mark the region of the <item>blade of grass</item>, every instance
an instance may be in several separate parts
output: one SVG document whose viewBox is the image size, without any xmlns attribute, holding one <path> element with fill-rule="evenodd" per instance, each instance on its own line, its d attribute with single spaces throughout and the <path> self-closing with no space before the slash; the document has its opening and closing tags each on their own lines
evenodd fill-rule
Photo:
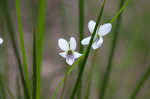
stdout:
<svg viewBox="0 0 150 99">
<path fill-rule="evenodd" d="M 97 21 L 96 20 L 96 25 L 94 29 L 94 32 L 92 34 L 92 38 L 91 36 L 90 42 L 85 52 L 85 55 L 81 64 L 81 68 L 78 75 L 77 80 L 75 84 L 74 89 L 73 88 L 72 94 L 70 98 L 70 99 L 74 99 L 75 95 L 79 85 L 82 78 L 82 76 L 85 66 L 87 60 L 89 55 L 92 44 L 95 36 L 98 25 L 100 22 L 103 12 L 104 7 L 106 0 L 104 0 L 104 1 L 100 9 L 99 15 Z"/>
<path fill-rule="evenodd" d="M 36 74 L 36 66 L 37 68 L 36 62 L 37 58 L 36 60 L 36 31 L 34 29 L 33 34 L 33 92 L 32 93 L 33 99 L 37 98 L 35 97 L 36 95 L 36 77 L 37 79 Z"/>
<path fill-rule="evenodd" d="M 21 79 L 23 86 L 24 92 L 27 99 L 30 99 L 30 95 L 27 89 L 27 86 L 25 82 L 24 74 L 22 66 L 21 59 L 19 55 L 19 52 L 17 48 L 16 40 L 15 36 L 14 27 L 13 27 L 9 12 L 8 5 L 8 4 L 7 0 L 4 0 L 0 2 L 2 9 L 3 13 L 6 23 L 6 25 L 8 29 L 8 33 L 9 33 L 13 48 L 16 59 L 17 59 L 18 67 L 20 74 Z"/>
<path fill-rule="evenodd" d="M 24 44 L 23 33 L 22 29 L 21 18 L 20 7 L 19 0 L 16 0 L 16 12 L 18 25 L 18 29 L 20 42 L 21 53 L 23 61 L 24 73 L 25 78 L 25 82 L 27 86 L 27 89 L 29 93 L 30 98 L 29 99 L 31 98 L 31 94 L 30 83 L 28 69 L 26 57 L 26 54 Z"/>
<path fill-rule="evenodd" d="M 81 42 L 84 36 L 84 0 L 78 0 L 78 16 L 80 17 L 78 18 L 78 26 L 79 26 L 79 51 L 80 53 L 83 53 L 83 45 L 81 44 Z M 82 92 L 82 80 L 79 85 L 80 87 L 79 86 L 78 93 L 77 94 L 78 99 L 80 99 L 81 98 L 81 92 Z M 79 69 L 78 71 L 80 71 L 80 68 L 81 66 L 78 67 Z M 81 65 L 81 63 L 78 64 Z M 79 73 L 79 72 L 78 72 Z"/>
<path fill-rule="evenodd" d="M 148 68 L 139 81 L 136 87 L 133 91 L 130 97 L 128 98 L 131 99 L 135 99 L 139 92 L 142 87 L 148 78 L 149 76 L 150 78 L 150 64 Z"/>
<path fill-rule="evenodd" d="M 37 33 L 36 38 L 37 36 L 36 43 L 36 58 L 37 56 L 36 61 L 36 71 L 35 69 L 36 73 L 36 80 L 35 78 L 36 82 L 35 99 L 40 99 L 40 75 L 41 69 L 42 57 L 42 53 L 43 39 L 44 26 L 45 22 L 45 12 L 46 4 L 46 0 L 39 0 L 38 16 L 37 19 Z"/>
<path fill-rule="evenodd" d="M 106 89 L 108 84 L 109 77 L 111 72 L 112 64 L 112 60 L 114 56 L 114 54 L 116 47 L 116 43 L 117 41 L 120 28 L 121 21 L 121 17 L 123 9 L 124 9 L 128 2 L 128 0 L 126 0 L 125 4 L 124 1 L 125 0 L 121 0 L 119 7 L 119 10 L 115 17 L 109 22 L 112 23 L 116 18 L 117 20 L 116 26 L 114 30 L 114 34 L 112 39 L 112 43 L 110 48 L 110 52 L 108 62 L 105 73 L 104 72 L 104 77 L 102 81 L 102 83 L 100 87 L 101 87 L 100 90 L 99 99 L 103 99 L 105 94 Z"/>
</svg>

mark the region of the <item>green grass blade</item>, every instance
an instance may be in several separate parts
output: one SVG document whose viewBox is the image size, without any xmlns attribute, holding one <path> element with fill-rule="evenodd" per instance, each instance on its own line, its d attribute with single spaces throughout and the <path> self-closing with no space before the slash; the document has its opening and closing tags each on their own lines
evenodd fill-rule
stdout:
<svg viewBox="0 0 150 99">
<path fill-rule="evenodd" d="M 104 74 L 104 78 L 103 78 L 101 86 L 100 85 L 99 99 L 103 99 L 105 94 L 108 83 L 109 77 L 111 72 L 112 64 L 112 59 L 113 59 L 116 46 L 116 43 L 117 41 L 120 28 L 121 20 L 121 14 L 123 13 L 119 12 L 124 10 L 119 10 L 115 17 L 112 19 L 113 21 L 110 22 L 113 22 L 115 20 L 114 19 L 118 18 L 117 21 L 116 26 L 114 30 L 114 34 L 112 40 L 112 44 L 111 45 L 109 57 L 108 62 L 105 73 Z M 124 0 L 121 0 L 119 7 L 119 9 L 121 9 L 125 7 L 123 4 L 124 4 Z M 129 0 L 125 1 L 127 2 Z"/>
<path fill-rule="evenodd" d="M 36 77 L 37 79 L 36 74 L 36 66 L 37 68 L 36 61 L 36 33 L 37 32 L 33 31 L 33 90 L 32 95 L 33 93 L 32 97 L 33 95 L 33 99 L 35 99 L 36 93 Z"/>
<path fill-rule="evenodd" d="M 129 2 L 129 0 L 126 0 L 126 2 L 123 0 L 120 1 L 125 3 L 123 5 L 116 14 L 112 19 L 110 22 L 111 23 L 112 23 L 118 18 L 125 8 Z"/>
<path fill-rule="evenodd" d="M 26 57 L 26 54 L 24 44 L 23 33 L 22 29 L 21 18 L 20 7 L 19 0 L 16 0 L 16 12 L 17 16 L 18 28 L 20 43 L 21 53 L 23 61 L 24 70 L 25 82 L 27 86 L 27 89 L 30 97 L 31 99 L 31 94 L 30 83 L 28 69 Z"/>
<path fill-rule="evenodd" d="M 36 35 L 37 33 L 36 38 L 37 36 L 36 43 L 36 58 L 37 56 L 36 61 L 36 71 L 35 69 L 36 73 L 36 80 L 35 78 L 36 82 L 36 86 L 35 99 L 40 99 L 40 75 L 41 69 L 42 55 L 43 38 L 44 27 L 45 21 L 45 12 L 46 4 L 46 0 L 39 0 L 38 16 L 37 19 L 37 31 Z"/>
<path fill-rule="evenodd" d="M 128 98 L 131 99 L 135 99 L 139 92 L 142 87 L 146 81 L 150 76 L 150 64 L 148 68 L 146 71 L 139 81 L 136 87 L 133 91 L 130 97 Z"/>
<path fill-rule="evenodd" d="M 82 53 L 83 51 L 83 44 L 82 46 L 81 42 L 84 36 L 84 0 L 78 0 L 78 4 L 79 2 L 78 7 L 79 12 L 78 10 L 78 12 L 79 16 L 78 14 L 79 18 L 78 17 L 79 23 L 78 21 L 79 25 L 78 23 L 79 29 L 79 52 Z"/>
<path fill-rule="evenodd" d="M 22 66 L 21 61 L 21 59 L 19 55 L 19 50 L 18 52 L 16 41 L 14 29 L 10 16 L 9 7 L 8 9 L 8 4 L 7 0 L 2 0 L 4 1 L 1 0 L 0 3 L 3 13 L 6 23 L 6 26 L 8 30 L 8 34 L 9 33 L 12 45 L 15 56 L 16 60 L 17 58 L 18 67 L 20 74 L 21 79 L 23 86 L 24 92 L 27 99 L 30 99 L 30 97 L 29 93 L 27 89 L 27 84 L 26 86 L 24 75 Z"/>
<path fill-rule="evenodd" d="M 94 32 L 93 31 L 92 36 L 89 44 L 85 52 L 85 55 L 83 59 L 80 71 L 78 75 L 77 80 L 75 84 L 74 88 L 72 92 L 72 94 L 70 98 L 70 99 L 74 99 L 74 97 L 78 88 L 79 85 L 82 78 L 82 76 L 85 66 L 87 60 L 89 55 L 92 44 L 96 33 L 97 27 L 98 29 L 98 23 L 99 25 L 102 16 L 104 7 L 106 0 L 104 0 L 103 4 L 102 4 L 98 18 L 96 22 L 96 27 L 95 25 Z"/>
<path fill-rule="evenodd" d="M 84 36 L 84 0 L 78 0 L 78 14 L 79 18 L 78 19 L 79 33 L 79 52 L 82 53 L 83 53 L 83 44 L 82 46 L 81 42 Z M 82 86 L 82 82 L 80 82 L 80 85 L 78 86 L 80 86 L 78 90 L 77 97 L 79 99 L 81 98 Z M 77 67 L 79 68 L 79 70 L 80 72 L 80 67 L 82 66 Z M 78 64 L 81 65 L 81 64 L 82 63 Z M 79 72 L 78 72 L 78 73 L 79 73 Z"/>
</svg>

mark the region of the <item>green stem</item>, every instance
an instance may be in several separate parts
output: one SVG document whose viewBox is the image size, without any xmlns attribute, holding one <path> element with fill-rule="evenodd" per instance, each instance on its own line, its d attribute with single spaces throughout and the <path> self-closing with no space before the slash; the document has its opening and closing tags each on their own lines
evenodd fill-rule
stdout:
<svg viewBox="0 0 150 99">
<path fill-rule="evenodd" d="M 108 84 L 109 77 L 111 72 L 112 64 L 112 60 L 114 56 L 114 54 L 116 47 L 116 43 L 117 41 L 120 28 L 121 18 L 122 13 L 120 14 L 119 15 L 119 16 L 117 20 L 116 26 L 114 30 L 114 34 L 112 40 L 112 44 L 111 45 L 109 57 L 108 62 L 105 73 L 104 72 L 104 77 L 102 81 L 102 83 L 100 87 L 101 87 L 100 90 L 100 94 L 99 99 L 103 99 L 105 94 L 106 89 Z M 121 9 L 122 6 L 124 2 L 124 0 L 121 0 L 119 9 Z"/>
<path fill-rule="evenodd" d="M 33 30 L 33 92 L 32 90 L 33 99 L 37 98 L 35 97 L 36 95 L 36 77 L 37 79 L 36 72 L 36 66 L 37 68 L 36 61 L 36 32 L 37 31 Z"/>
<path fill-rule="evenodd" d="M 61 95 L 60 99 L 63 99 L 65 88 L 67 80 L 67 73 L 65 73 L 64 82 Z"/>
<path fill-rule="evenodd" d="M 102 16 L 105 3 L 106 0 L 104 0 L 103 4 L 102 4 L 98 18 L 96 22 L 96 27 L 95 25 L 94 32 L 93 31 L 92 36 L 89 44 L 85 52 L 85 55 L 81 64 L 81 68 L 78 75 L 77 80 L 75 84 L 74 88 L 72 92 L 72 94 L 70 98 L 70 99 L 74 99 L 75 95 L 79 85 L 82 78 L 82 76 L 85 66 L 87 60 L 89 55 L 92 44 L 96 33 L 97 27 L 98 29 L 98 23 L 99 25 Z"/>
<path fill-rule="evenodd" d="M 42 56 L 43 39 L 44 28 L 45 20 L 45 12 L 46 4 L 46 0 L 39 0 L 38 16 L 37 19 L 37 28 L 36 35 L 37 33 L 36 38 L 37 36 L 36 43 L 36 71 L 35 69 L 36 73 L 36 80 L 35 78 L 36 82 L 36 86 L 35 99 L 40 99 L 40 81 L 41 83 L 40 78 L 41 78 L 40 75 L 41 77 L 40 73 L 41 75 L 41 70 Z"/>
<path fill-rule="evenodd" d="M 16 12 L 17 16 L 18 28 L 19 33 L 20 45 L 23 62 L 24 68 L 25 84 L 26 82 L 28 92 L 29 92 L 30 97 L 31 99 L 31 94 L 30 83 L 28 69 L 26 58 L 26 54 L 24 44 L 23 34 L 21 20 L 21 15 L 20 11 L 19 0 L 16 0 Z"/>
<path fill-rule="evenodd" d="M 84 0 L 78 0 L 78 15 L 79 13 L 78 17 L 79 15 L 78 21 L 79 25 L 78 23 L 79 29 L 79 52 L 82 53 L 83 53 L 83 44 L 82 46 L 81 42 L 84 36 Z M 81 98 L 82 86 L 82 80 L 79 85 L 78 93 L 77 94 L 77 98 L 80 99 Z M 79 68 L 78 66 L 80 72 L 81 63 L 79 63 Z M 78 71 L 78 73 L 79 73 L 79 72 Z"/>
<path fill-rule="evenodd" d="M 62 77 L 57 86 L 55 90 L 50 99 L 55 99 L 56 96 L 59 89 L 63 83 L 65 79 L 66 76 L 65 76 L 63 77 Z M 82 59 L 84 55 L 81 56 L 81 57 L 77 59 L 71 67 L 67 70 L 66 75 L 69 76 L 70 74 L 74 69 L 77 65 Z"/>
<path fill-rule="evenodd" d="M 148 78 L 149 76 L 150 78 L 150 64 L 149 67 L 142 77 L 141 78 L 136 87 L 129 98 L 130 99 L 135 99 L 135 98 L 138 94 L 140 90 Z"/>
<path fill-rule="evenodd" d="M 6 20 L 6 25 L 8 29 L 8 33 L 9 33 L 13 48 L 15 56 L 16 60 L 17 58 L 19 73 L 20 71 L 20 75 L 24 90 L 25 95 L 27 99 L 30 99 L 30 94 L 27 87 L 24 76 L 23 67 L 22 69 L 21 59 L 19 55 L 19 52 L 17 47 L 15 35 L 14 28 L 12 24 L 12 22 L 10 16 L 8 7 L 8 3 L 7 0 L 2 0 L 4 1 L 0 0 L 3 2 L 0 2 L 2 9 L 4 17 Z"/>
</svg>

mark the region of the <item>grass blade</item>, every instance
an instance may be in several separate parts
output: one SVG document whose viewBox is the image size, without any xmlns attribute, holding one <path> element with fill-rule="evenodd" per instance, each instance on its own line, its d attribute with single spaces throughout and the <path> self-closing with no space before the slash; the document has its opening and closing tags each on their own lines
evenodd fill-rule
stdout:
<svg viewBox="0 0 150 99">
<path fill-rule="evenodd" d="M 46 4 L 46 0 L 39 0 L 38 16 L 37 19 L 37 29 L 36 33 L 37 31 L 36 35 L 37 33 L 36 38 L 37 36 L 36 43 L 36 58 L 37 56 L 36 61 L 36 71 L 35 69 L 36 75 L 36 84 L 35 82 L 36 86 L 35 99 L 40 99 L 40 75 L 41 69 L 42 57 L 42 53 L 43 39 L 44 26 L 45 22 L 45 12 Z"/>
<path fill-rule="evenodd" d="M 78 19 L 79 33 L 79 52 L 82 53 L 83 53 L 83 44 L 82 46 L 81 42 L 84 36 L 84 0 L 78 0 L 78 14 L 79 18 Z M 82 82 L 80 82 L 79 86 L 80 86 L 78 90 L 77 97 L 79 99 L 81 98 L 82 86 Z M 82 66 L 77 67 L 79 68 L 79 70 L 80 72 L 80 67 Z M 81 63 L 78 64 L 81 65 Z M 79 73 L 79 72 L 78 72 L 78 73 Z"/>
<path fill-rule="evenodd" d="M 100 87 L 101 87 L 100 90 L 100 94 L 99 99 L 103 99 L 105 94 L 106 89 L 108 84 L 109 77 L 111 72 L 112 64 L 112 59 L 113 59 L 116 46 L 116 43 L 117 41 L 120 28 L 121 20 L 121 15 L 122 13 L 120 12 L 124 11 L 122 9 L 124 9 L 127 4 L 127 2 L 128 0 L 125 2 L 125 3 L 124 5 L 124 0 L 121 0 L 119 7 L 120 5 L 119 9 L 121 9 L 122 10 L 119 10 L 115 17 L 111 20 L 111 24 L 116 18 L 117 20 L 116 26 L 114 30 L 114 34 L 112 40 L 112 44 L 111 45 L 109 57 L 108 62 L 105 73 L 104 72 L 104 77 L 102 81 L 102 83 Z"/>
<path fill-rule="evenodd" d="M 70 98 L 70 99 L 74 99 L 74 97 L 78 88 L 79 85 L 82 78 L 82 76 L 85 66 L 87 60 L 89 55 L 92 44 L 96 33 L 97 27 L 98 29 L 98 23 L 99 25 L 102 16 L 104 7 L 106 0 L 104 0 L 103 4 L 102 4 L 98 18 L 96 22 L 96 27 L 95 25 L 94 32 L 93 31 L 92 36 L 89 44 L 85 52 L 85 55 L 81 64 L 82 64 L 81 67 L 81 68 L 78 75 L 77 80 L 75 84 L 74 88 L 72 92 L 72 94 Z"/>
<path fill-rule="evenodd" d="M 33 99 L 35 99 L 36 93 L 36 77 L 37 79 L 36 74 L 36 66 L 37 68 L 36 61 L 36 33 L 37 32 L 33 31 L 33 89 L 32 93 Z"/>
<path fill-rule="evenodd" d="M 146 80 L 147 80 L 150 75 L 150 65 L 147 70 L 141 78 L 136 87 L 129 98 L 130 99 L 135 99 L 135 98 L 144 84 Z"/>
<path fill-rule="evenodd" d="M 29 99 L 31 98 L 31 94 L 30 83 L 28 69 L 26 57 L 26 54 L 24 44 L 23 34 L 21 20 L 21 16 L 20 9 L 19 0 L 16 0 L 16 12 L 17 16 L 18 28 L 20 43 L 21 53 L 22 54 L 23 64 L 24 70 L 25 82 L 27 86 L 27 89 L 29 93 L 30 98 Z"/>
<path fill-rule="evenodd" d="M 2 9 L 3 13 L 6 23 L 6 25 L 8 29 L 8 33 L 9 33 L 13 48 L 16 59 L 17 59 L 18 67 L 20 74 L 21 79 L 23 86 L 25 95 L 27 99 L 30 99 L 30 95 L 28 91 L 27 86 L 25 82 L 24 74 L 21 62 L 21 58 L 20 58 L 18 49 L 17 48 L 16 40 L 15 36 L 14 27 L 13 27 L 9 12 L 8 5 L 8 4 L 7 0 L 4 0 L 0 2 Z"/>
</svg>

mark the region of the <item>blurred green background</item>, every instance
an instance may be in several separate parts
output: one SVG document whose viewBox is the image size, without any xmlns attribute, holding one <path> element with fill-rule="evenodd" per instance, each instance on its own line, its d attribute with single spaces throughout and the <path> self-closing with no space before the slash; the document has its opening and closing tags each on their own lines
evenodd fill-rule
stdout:
<svg viewBox="0 0 150 99">
<path fill-rule="evenodd" d="M 130 1 L 124 12 L 122 16 L 121 28 L 119 34 L 119 38 L 117 42 L 117 46 L 115 52 L 115 56 L 113 59 L 113 65 L 109 83 L 108 86 L 105 99 L 128 99 L 128 97 L 136 86 L 136 85 L 140 78 L 148 68 L 148 64 L 150 64 L 150 34 L 149 30 L 150 26 L 150 0 L 130 0 Z M 57 54 L 62 51 L 58 47 L 58 39 L 61 37 L 69 40 L 70 37 L 73 36 L 79 41 L 78 34 L 78 0 L 46 0 L 46 17 L 44 39 L 43 54 L 42 71 L 41 75 L 42 79 L 41 88 L 41 93 L 42 99 L 49 99 L 56 87 L 60 79 L 64 76 L 67 66 L 64 59 Z M 19 75 L 16 60 L 14 57 L 14 55 L 8 33 L 4 23 L 2 19 L 0 19 L 0 37 L 4 38 L 4 44 L 0 46 L 0 72 L 3 76 L 5 80 L 5 84 L 12 92 L 14 96 L 18 96 L 18 85 L 18 77 Z M 25 45 L 26 50 L 28 59 L 27 58 L 30 74 L 30 78 L 32 82 L 32 35 L 34 27 L 37 8 L 38 0 L 20 0 L 21 14 Z M 98 50 L 96 61 L 96 65 L 94 70 L 94 74 L 92 80 L 92 86 L 90 95 L 90 99 L 98 99 L 99 93 L 99 86 L 101 82 L 104 73 L 106 69 L 106 65 L 108 60 L 110 45 L 112 38 L 113 32 L 113 28 L 112 31 L 109 35 L 105 37 L 103 46 Z M 84 33 L 85 37 L 90 35 L 87 25 L 89 20 L 96 20 L 102 0 L 84 0 L 85 10 L 85 14 Z M 110 21 L 117 11 L 120 1 L 121 0 L 107 0 L 104 10 L 104 14 L 101 23 L 102 24 Z M 77 67 L 71 74 L 68 79 L 64 95 L 65 99 L 69 99 L 77 74 Z M 16 32 L 16 40 L 19 42 L 17 27 L 16 15 L 15 2 L 14 0 L 9 0 L 9 10 Z M 136 99 L 150 99 L 150 79 L 146 81 Z M 87 87 L 86 81 L 88 72 L 91 65 L 91 53 L 86 66 L 86 70 L 84 72 L 84 76 L 82 90 L 82 95 L 84 98 Z M 57 99 L 59 99 L 61 88 L 58 94 Z M 13 99 L 9 96 L 8 94 L 9 99 Z M 22 94 L 22 87 L 20 91 Z M 115 26 L 115 23 L 112 24 Z"/>
</svg>

